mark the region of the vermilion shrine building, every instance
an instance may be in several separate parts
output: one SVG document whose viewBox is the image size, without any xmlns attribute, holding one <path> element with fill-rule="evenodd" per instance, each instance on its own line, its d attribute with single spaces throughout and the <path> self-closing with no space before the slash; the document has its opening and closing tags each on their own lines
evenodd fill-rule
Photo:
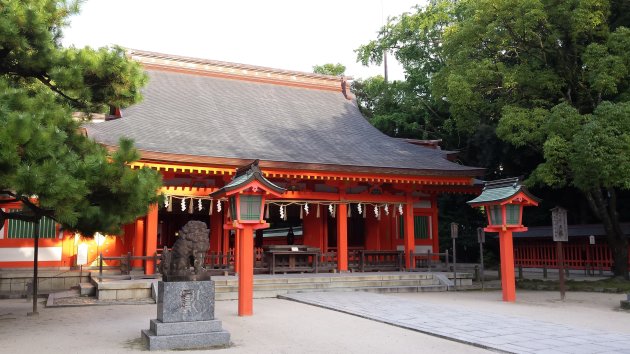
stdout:
<svg viewBox="0 0 630 354">
<path fill-rule="evenodd" d="M 287 229 L 292 228 L 296 243 L 346 255 L 351 250 L 404 250 L 408 267 L 411 253 L 438 252 L 438 227 L 437 196 L 442 193 L 478 193 L 479 189 L 473 186 L 473 178 L 483 173 L 482 169 L 465 166 L 449 161 L 447 152 L 439 149 L 436 142 L 402 140 L 386 136 L 373 127 L 361 114 L 344 78 L 131 50 L 129 56 L 143 65 L 151 80 L 143 91 L 144 101 L 101 123 L 93 123 L 86 127 L 88 136 L 114 150 L 120 137 L 133 139 L 143 158 L 132 167 L 146 166 L 161 172 L 164 184 L 159 192 L 166 196 L 166 204 L 152 206 L 148 215 L 125 227 L 123 235 L 107 237 L 100 248 L 105 256 L 115 256 L 131 252 L 135 255 L 153 255 L 157 249 L 174 244 L 177 230 L 191 219 L 207 221 L 210 229 L 210 251 L 227 253 L 234 245 L 229 231 L 222 226 L 230 221 L 227 200 L 211 200 L 209 194 L 230 182 L 237 168 L 259 158 L 259 166 L 267 179 L 288 190 L 279 198 L 268 200 L 265 213 L 272 227 L 256 238 L 257 247 L 286 242 Z M 76 265 L 77 243 L 91 242 L 89 260 L 96 259 L 97 245 L 92 241 L 83 241 L 51 224 L 42 228 L 40 251 L 41 266 L 68 267 Z M 32 267 L 32 240 L 25 226 L 16 221 L 8 221 L 0 232 L 0 267 Z M 347 257 L 338 257 L 337 269 L 348 270 Z"/>
</svg>

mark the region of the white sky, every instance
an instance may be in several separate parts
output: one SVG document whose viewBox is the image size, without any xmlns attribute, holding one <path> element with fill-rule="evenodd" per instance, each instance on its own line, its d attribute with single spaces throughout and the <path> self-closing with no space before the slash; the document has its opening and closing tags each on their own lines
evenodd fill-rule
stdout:
<svg viewBox="0 0 630 354">
<path fill-rule="evenodd" d="M 82 6 L 81 13 L 71 19 L 70 27 L 65 29 L 63 44 L 81 47 L 88 45 L 94 47 L 116 44 L 135 49 L 292 70 L 311 72 L 313 65 L 339 62 L 347 66 L 346 75 L 362 78 L 382 74 L 383 69 L 376 66 L 366 68 L 357 63 L 354 49 L 376 38 L 377 32 L 390 16 L 396 16 L 411 9 L 415 5 L 425 0 L 335 0 L 301 1 L 263 0 L 257 1 L 235 0 L 207 1 L 197 0 L 88 0 Z M 399 65 L 392 59 L 389 66 L 390 79 L 403 79 L 404 75 Z"/>
</svg>

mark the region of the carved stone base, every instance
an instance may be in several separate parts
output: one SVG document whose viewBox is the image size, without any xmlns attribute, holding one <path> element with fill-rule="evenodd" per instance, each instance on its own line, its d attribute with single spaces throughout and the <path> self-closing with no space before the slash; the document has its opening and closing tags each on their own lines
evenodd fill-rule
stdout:
<svg viewBox="0 0 630 354">
<path fill-rule="evenodd" d="M 224 347 L 229 345 L 230 339 L 230 333 L 222 329 L 221 321 L 214 319 L 214 282 L 210 281 L 172 282 L 165 282 L 159 281 L 158 288 L 157 319 L 150 320 L 150 329 L 140 332 L 149 350 L 196 349 L 215 347 Z"/>
</svg>

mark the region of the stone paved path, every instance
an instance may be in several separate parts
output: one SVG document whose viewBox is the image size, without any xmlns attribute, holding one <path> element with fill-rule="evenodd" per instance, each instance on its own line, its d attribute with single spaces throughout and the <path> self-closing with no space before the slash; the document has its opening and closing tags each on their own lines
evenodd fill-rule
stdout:
<svg viewBox="0 0 630 354">
<path fill-rule="evenodd" d="M 484 348 L 511 353 L 630 353 L 630 334 L 617 333 L 579 328 L 520 317 L 495 314 L 459 308 L 389 297 L 385 295 L 362 292 L 313 292 L 288 294 L 280 297 L 287 299 L 334 310 L 452 340 Z"/>
</svg>

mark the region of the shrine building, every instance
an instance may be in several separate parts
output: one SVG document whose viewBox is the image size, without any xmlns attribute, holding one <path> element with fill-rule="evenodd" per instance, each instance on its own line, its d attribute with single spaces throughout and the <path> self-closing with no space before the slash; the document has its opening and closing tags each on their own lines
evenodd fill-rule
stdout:
<svg viewBox="0 0 630 354">
<path fill-rule="evenodd" d="M 440 149 L 437 142 L 392 138 L 375 129 L 361 113 L 350 90 L 348 78 L 276 69 L 134 50 L 127 54 L 144 66 L 150 80 L 143 90 L 144 100 L 99 123 L 93 122 L 86 126 L 87 136 L 113 150 L 121 137 L 132 138 L 142 157 L 132 168 L 149 167 L 162 173 L 164 202 L 152 206 L 148 215 L 125 227 L 123 235 L 108 235 L 102 240 L 88 241 L 62 230 L 52 222 L 44 221 L 40 246 L 40 266 L 64 268 L 76 265 L 78 242 L 89 244 L 88 265 L 100 251 L 104 256 L 118 256 L 131 252 L 134 256 L 153 255 L 159 249 L 172 246 L 181 227 L 189 220 L 203 220 L 210 228 L 210 253 L 229 255 L 235 246 L 234 232 L 223 227 L 231 221 L 228 200 L 211 198 L 210 194 L 231 182 L 237 168 L 257 160 L 265 178 L 287 191 L 279 197 L 267 198 L 264 214 L 271 227 L 255 235 L 255 247 L 261 249 L 275 245 L 307 246 L 334 258 L 338 272 L 352 268 L 353 251 L 404 251 L 404 267 L 413 267 L 412 254 L 438 252 L 438 218 L 437 197 L 443 193 L 478 193 L 480 189 L 473 185 L 474 178 L 483 174 L 483 170 L 449 161 L 451 153 Z M 0 230 L 0 267 L 32 267 L 32 245 L 26 223 L 10 220 Z M 132 265 L 153 273 L 153 261 L 134 261 Z"/>
</svg>

